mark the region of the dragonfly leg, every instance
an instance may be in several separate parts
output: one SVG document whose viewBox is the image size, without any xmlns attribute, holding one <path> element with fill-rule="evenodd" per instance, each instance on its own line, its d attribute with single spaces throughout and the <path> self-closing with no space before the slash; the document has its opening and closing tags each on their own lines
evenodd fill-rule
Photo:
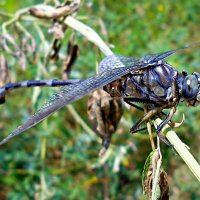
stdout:
<svg viewBox="0 0 200 200">
<path fill-rule="evenodd" d="M 160 133 L 165 125 L 169 122 L 170 122 L 171 119 L 176 111 L 176 106 L 174 106 L 170 111 L 170 112 L 166 117 L 157 128 L 156 131 L 157 134 L 160 139 L 161 140 L 166 144 L 174 149 L 173 145 L 164 137 L 160 135 Z"/>
<path fill-rule="evenodd" d="M 130 129 L 131 133 L 134 133 L 144 130 L 144 128 L 140 129 L 136 129 L 140 126 L 146 121 L 157 114 L 161 112 L 162 108 L 156 108 L 152 110 L 151 110 L 144 115 L 134 126 Z M 160 135 L 160 133 L 163 127 L 170 121 L 174 114 L 176 110 L 176 107 L 173 107 L 170 112 L 163 121 L 158 127 L 156 130 L 156 132 L 160 140 L 164 142 L 166 144 L 174 149 L 173 145 L 167 140 L 164 136 Z"/>
<path fill-rule="evenodd" d="M 152 117 L 156 115 L 162 111 L 163 107 L 158 107 L 160 108 L 154 108 L 154 109 L 147 112 L 134 126 L 130 129 L 131 133 L 135 133 L 135 132 L 141 125 Z"/>
<path fill-rule="evenodd" d="M 172 144 L 166 139 L 167 138 L 159 134 L 157 134 L 160 140 L 170 147 L 174 150 L 174 148 Z"/>
<path fill-rule="evenodd" d="M 143 111 L 145 110 L 141 107 L 135 104 L 130 100 L 128 98 L 124 98 L 124 102 L 125 102 L 131 106 L 134 107 L 139 110 Z"/>
<path fill-rule="evenodd" d="M 136 133 L 141 132 L 148 129 L 146 128 L 148 127 L 143 127 L 145 128 L 136 129 L 138 130 L 131 131 L 131 133 Z M 152 127 L 154 127 L 152 123 L 151 126 Z"/>
<path fill-rule="evenodd" d="M 170 112 L 162 122 L 157 128 L 156 130 L 157 134 L 159 134 L 165 125 L 169 122 L 170 122 L 171 119 L 176 111 L 176 107 L 172 107 L 172 110 L 171 108 Z"/>
<path fill-rule="evenodd" d="M 132 98 L 124 98 L 124 102 L 125 102 L 131 106 L 134 107 L 139 110 L 143 111 L 145 110 L 141 107 L 137 105 L 132 102 Z M 158 112 L 158 116 L 160 116 L 162 118 L 164 118 L 162 117 L 168 115 L 162 111 L 159 113 Z"/>
</svg>

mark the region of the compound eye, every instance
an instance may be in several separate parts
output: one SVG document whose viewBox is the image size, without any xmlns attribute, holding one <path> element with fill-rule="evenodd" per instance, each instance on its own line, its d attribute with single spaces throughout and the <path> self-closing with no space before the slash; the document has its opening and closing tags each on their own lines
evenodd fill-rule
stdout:
<svg viewBox="0 0 200 200">
<path fill-rule="evenodd" d="M 188 99 L 188 100 L 193 98 L 196 97 L 196 96 L 198 92 L 198 82 L 197 78 L 193 75 L 190 75 L 186 76 L 186 77 L 183 82 L 182 93 L 183 98 Z"/>
</svg>

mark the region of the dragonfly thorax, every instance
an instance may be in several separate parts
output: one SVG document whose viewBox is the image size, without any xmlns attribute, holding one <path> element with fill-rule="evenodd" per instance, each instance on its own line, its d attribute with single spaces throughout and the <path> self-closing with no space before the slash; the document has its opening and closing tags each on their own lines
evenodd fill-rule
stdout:
<svg viewBox="0 0 200 200">
<path fill-rule="evenodd" d="M 133 71 L 120 79 L 116 80 L 108 85 L 104 86 L 104 90 L 108 92 L 111 96 L 116 97 L 124 97 L 122 98 L 130 97 L 136 101 L 137 102 L 152 103 L 158 105 L 168 104 L 169 100 L 172 95 L 172 82 L 173 78 L 177 72 L 172 66 L 167 63 L 163 61 L 159 65 L 157 64 L 154 66 L 134 71 Z"/>
</svg>

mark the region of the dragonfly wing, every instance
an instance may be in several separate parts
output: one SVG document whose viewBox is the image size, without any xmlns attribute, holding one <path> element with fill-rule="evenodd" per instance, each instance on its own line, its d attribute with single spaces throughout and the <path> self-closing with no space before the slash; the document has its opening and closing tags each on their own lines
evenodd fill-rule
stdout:
<svg viewBox="0 0 200 200">
<path fill-rule="evenodd" d="M 183 50 L 189 48 L 199 45 L 200 44 L 192 44 L 194 45 L 185 46 L 185 47 L 174 50 L 172 50 L 155 54 L 150 54 L 146 55 L 139 59 L 131 57 L 128 57 L 120 55 L 116 55 L 116 54 L 108 56 L 101 61 L 99 68 L 99 73 L 106 71 L 109 69 L 114 69 L 124 67 L 122 66 L 130 67 L 134 65 L 137 66 L 137 69 L 145 68 L 152 65 L 152 63 L 154 63 L 160 60 L 163 60 L 171 55 Z"/>
<path fill-rule="evenodd" d="M 66 105 L 75 101 L 81 98 L 87 94 L 88 93 L 110 83 L 115 80 L 125 75 L 138 68 L 139 68 L 139 64 L 137 67 L 133 62 L 132 66 L 126 67 L 120 67 L 123 66 L 122 64 L 117 68 L 109 70 L 102 72 L 97 75 L 92 77 L 85 80 L 82 80 L 81 83 L 76 83 L 69 85 L 61 87 L 61 89 L 50 97 L 46 104 L 45 104 L 32 116 L 23 124 L 18 127 L 4 139 L 0 142 L 0 146 L 1 145 L 6 142 L 13 137 L 17 135 L 34 126 L 58 110 Z"/>
<path fill-rule="evenodd" d="M 158 53 L 156 54 L 152 54 L 146 55 L 142 58 L 139 60 L 145 62 L 146 60 L 146 63 L 151 63 L 156 62 L 160 60 L 163 60 L 168 57 L 171 56 L 171 55 L 183 50 L 190 48 L 197 47 L 195 46 L 200 46 L 200 43 L 197 43 L 193 44 L 186 46 L 182 48 L 177 49 L 165 52 Z"/>
<path fill-rule="evenodd" d="M 119 55 L 113 54 L 115 55 L 111 55 L 106 57 L 100 62 L 99 67 L 99 73 L 112 69 L 120 68 L 125 66 L 128 67 L 138 66 L 137 67 L 140 65 L 140 59 L 136 59 L 132 57 L 130 57 Z"/>
</svg>

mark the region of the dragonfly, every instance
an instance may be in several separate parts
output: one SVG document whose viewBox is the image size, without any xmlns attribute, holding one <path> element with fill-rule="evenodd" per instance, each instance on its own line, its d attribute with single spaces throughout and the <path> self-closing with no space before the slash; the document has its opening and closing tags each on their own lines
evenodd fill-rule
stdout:
<svg viewBox="0 0 200 200">
<path fill-rule="evenodd" d="M 36 125 L 63 107 L 80 99 L 84 96 L 93 91 L 102 88 L 114 98 L 120 98 L 125 102 L 138 109 L 144 111 L 144 108 L 138 106 L 138 102 L 143 103 L 147 109 L 142 118 L 138 120 L 130 130 L 133 133 L 139 131 L 141 126 L 150 119 L 157 116 L 161 116 L 163 120 L 161 124 L 156 128 L 156 132 L 160 139 L 167 144 L 170 144 L 165 137 L 160 134 L 161 131 L 166 124 L 170 124 L 172 118 L 180 101 L 184 101 L 187 106 L 198 106 L 200 103 L 200 74 L 196 72 L 188 75 L 186 71 L 179 72 L 171 65 L 165 61 L 166 58 L 184 49 L 191 47 L 190 45 L 179 49 L 153 54 L 146 55 L 140 58 L 128 57 L 114 54 L 106 57 L 100 62 L 98 74 L 86 79 L 80 80 L 72 80 L 60 81 L 56 80 L 36 81 L 26 81 L 19 83 L 8 84 L 0 88 L 0 97 L 1 103 L 4 103 L 6 93 L 10 90 L 22 87 L 47 86 L 54 87 L 61 86 L 60 90 L 53 94 L 41 108 L 25 122 L 19 126 L 4 139 L 0 143 L 1 145 L 16 136 Z M 167 115 L 162 111 L 166 109 L 171 109 Z"/>
</svg>

